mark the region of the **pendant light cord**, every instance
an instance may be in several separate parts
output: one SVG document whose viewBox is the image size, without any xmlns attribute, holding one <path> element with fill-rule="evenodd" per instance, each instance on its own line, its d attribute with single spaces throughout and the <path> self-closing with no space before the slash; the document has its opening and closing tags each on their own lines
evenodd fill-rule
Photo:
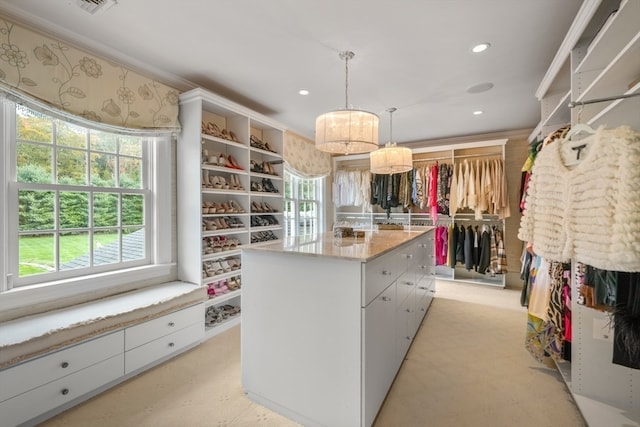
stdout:
<svg viewBox="0 0 640 427">
<path fill-rule="evenodd" d="M 340 58 L 345 60 L 345 109 L 350 109 L 349 105 L 348 96 L 348 61 L 354 57 L 355 55 L 353 52 L 349 51 L 344 51 L 339 54 Z"/>
<path fill-rule="evenodd" d="M 386 110 L 388 111 L 390 115 L 390 119 L 389 138 L 389 144 L 393 144 L 392 136 L 393 128 L 393 112 L 394 112 L 398 109 L 394 107 L 390 107 L 390 108 Z"/>
</svg>

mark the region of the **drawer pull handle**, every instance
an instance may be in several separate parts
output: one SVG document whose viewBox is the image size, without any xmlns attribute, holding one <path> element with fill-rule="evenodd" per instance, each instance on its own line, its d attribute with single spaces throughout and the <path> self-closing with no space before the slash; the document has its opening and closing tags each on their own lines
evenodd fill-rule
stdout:
<svg viewBox="0 0 640 427">
<path fill-rule="evenodd" d="M 69 389 L 66 388 L 62 390 L 61 393 L 63 395 L 67 395 L 69 393 Z"/>
<path fill-rule="evenodd" d="M 62 362 L 61 365 L 62 368 L 64 369 L 68 367 L 69 365 L 69 363 L 67 362 Z"/>
<path fill-rule="evenodd" d="M 413 286 L 414 284 L 414 282 L 408 281 L 404 282 L 404 283 L 409 286 Z"/>
<path fill-rule="evenodd" d="M 428 288 L 423 286 L 419 286 L 419 289 L 422 290 L 427 290 Z"/>
<path fill-rule="evenodd" d="M 408 340 L 412 340 L 412 337 L 411 336 L 407 336 L 406 339 Z"/>
<path fill-rule="evenodd" d="M 388 276 L 392 274 L 391 272 L 387 270 L 383 270 L 382 273 L 382 275 Z"/>
<path fill-rule="evenodd" d="M 173 322 L 169 322 L 168 325 L 170 327 L 174 327 L 175 325 L 175 323 Z"/>
<path fill-rule="evenodd" d="M 421 308 L 421 311 L 425 312 L 425 308 Z"/>
<path fill-rule="evenodd" d="M 171 341 L 168 345 L 170 346 L 168 347 L 173 347 L 176 345 L 172 342 Z"/>
<path fill-rule="evenodd" d="M 407 254 L 406 257 L 407 259 L 411 259 L 413 258 L 413 254 Z"/>
<path fill-rule="evenodd" d="M 384 296 L 382 298 L 383 301 L 391 301 L 391 298 Z"/>
</svg>

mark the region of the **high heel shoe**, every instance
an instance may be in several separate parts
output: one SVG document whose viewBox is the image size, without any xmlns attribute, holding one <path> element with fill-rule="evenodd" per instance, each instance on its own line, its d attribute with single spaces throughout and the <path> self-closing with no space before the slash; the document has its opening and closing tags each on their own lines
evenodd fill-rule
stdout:
<svg viewBox="0 0 640 427">
<path fill-rule="evenodd" d="M 228 155 L 227 158 L 227 160 L 231 166 L 229 167 L 240 170 L 244 170 L 236 161 L 232 155 Z"/>
<path fill-rule="evenodd" d="M 256 201 L 253 201 L 251 205 L 251 212 L 263 212 L 262 208 L 260 207 Z"/>
</svg>

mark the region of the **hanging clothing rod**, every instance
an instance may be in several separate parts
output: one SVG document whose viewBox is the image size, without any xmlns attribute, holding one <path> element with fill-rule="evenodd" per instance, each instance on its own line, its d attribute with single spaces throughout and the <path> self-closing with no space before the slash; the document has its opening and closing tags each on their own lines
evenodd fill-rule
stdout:
<svg viewBox="0 0 640 427">
<path fill-rule="evenodd" d="M 640 92 L 636 93 L 602 98 L 597 98 L 585 101 L 573 101 L 569 102 L 568 107 L 573 108 L 579 106 L 595 103 L 610 101 L 638 96 L 640 96 Z"/>
<path fill-rule="evenodd" d="M 501 157 L 503 153 L 485 153 L 483 154 L 475 154 L 463 155 L 455 156 L 454 160 L 455 159 L 464 158 L 483 157 L 488 157 L 486 158 L 495 157 Z"/>
</svg>

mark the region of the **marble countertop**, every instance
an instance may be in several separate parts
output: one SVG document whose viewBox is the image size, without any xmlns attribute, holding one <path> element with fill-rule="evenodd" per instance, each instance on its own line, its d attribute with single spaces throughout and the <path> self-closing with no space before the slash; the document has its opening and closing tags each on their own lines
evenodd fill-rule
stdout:
<svg viewBox="0 0 640 427">
<path fill-rule="evenodd" d="M 292 238 L 268 244 L 252 246 L 242 249 L 248 251 L 265 251 L 314 256 L 334 257 L 336 258 L 357 260 L 365 262 L 371 260 L 412 240 L 417 238 L 434 227 L 412 227 L 404 230 L 364 230 L 365 236 L 361 238 L 349 237 L 336 238 L 331 231 L 311 237 Z"/>
</svg>

